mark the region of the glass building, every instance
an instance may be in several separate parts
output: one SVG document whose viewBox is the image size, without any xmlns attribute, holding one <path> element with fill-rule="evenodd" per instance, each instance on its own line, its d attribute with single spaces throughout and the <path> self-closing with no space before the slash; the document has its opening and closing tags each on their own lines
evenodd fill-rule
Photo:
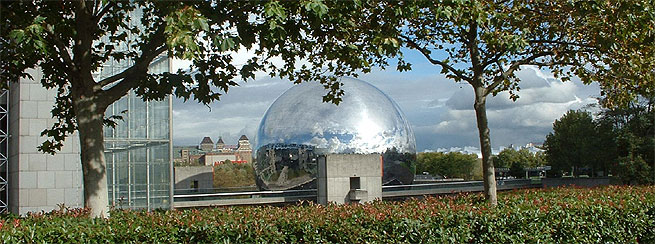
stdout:
<svg viewBox="0 0 655 244">
<path fill-rule="evenodd" d="M 106 113 L 106 117 L 117 115 L 122 117 L 122 120 L 116 120 L 117 124 L 114 128 L 106 127 L 104 131 L 105 141 L 105 154 L 107 165 L 107 172 L 109 204 L 119 208 L 144 209 L 170 208 L 172 205 L 173 193 L 172 174 L 173 170 L 172 159 L 172 101 L 170 96 L 161 101 L 144 101 L 131 90 L 127 95 L 108 107 Z M 96 75 L 97 80 L 117 74 L 130 67 L 134 64 L 134 60 L 126 59 L 118 61 L 110 59 L 103 66 Z M 165 52 L 153 60 L 149 67 L 149 73 L 156 74 L 170 71 L 170 61 Z M 128 50 L 132 48 L 128 42 L 113 42 L 109 37 L 104 37 L 102 41 L 115 45 L 117 50 Z M 129 25 L 143 27 L 140 22 L 141 9 L 136 9 L 130 13 L 131 17 Z M 131 33 L 127 32 L 129 40 L 133 38 Z"/>
<path fill-rule="evenodd" d="M 107 162 L 108 190 L 110 204 L 120 208 L 145 209 L 170 208 L 172 200 L 172 188 L 171 179 L 172 173 L 171 101 L 170 97 L 160 101 L 151 101 L 145 102 L 131 91 L 127 95 L 107 108 L 106 116 L 118 115 L 122 116 L 123 120 L 116 120 L 117 124 L 114 128 L 106 127 L 104 131 L 105 137 L 105 154 Z M 169 72 L 169 59 L 165 56 L 160 56 L 150 65 L 149 72 L 154 73 Z"/>
</svg>

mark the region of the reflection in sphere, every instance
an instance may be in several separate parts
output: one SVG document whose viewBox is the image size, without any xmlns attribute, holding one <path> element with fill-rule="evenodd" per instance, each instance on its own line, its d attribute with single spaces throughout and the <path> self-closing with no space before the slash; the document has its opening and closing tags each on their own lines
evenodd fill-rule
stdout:
<svg viewBox="0 0 655 244">
<path fill-rule="evenodd" d="M 362 154 L 379 153 L 383 155 L 384 172 L 383 184 L 411 184 L 414 176 L 414 165 L 416 149 L 413 131 L 397 105 L 383 92 L 366 82 L 350 78 L 342 78 L 344 94 L 341 102 L 338 106 L 331 103 L 324 103 L 322 97 L 326 92 L 322 85 L 317 83 L 305 83 L 296 85 L 285 92 L 269 107 L 260 124 L 257 137 L 255 168 L 258 185 L 264 189 L 274 190 L 315 187 L 315 181 L 317 174 L 317 158 L 330 153 L 343 154 Z"/>
</svg>

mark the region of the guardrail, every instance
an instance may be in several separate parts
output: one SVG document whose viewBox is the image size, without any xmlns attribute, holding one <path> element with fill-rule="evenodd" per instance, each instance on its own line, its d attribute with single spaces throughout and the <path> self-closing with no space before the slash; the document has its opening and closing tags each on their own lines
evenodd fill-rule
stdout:
<svg viewBox="0 0 655 244">
<path fill-rule="evenodd" d="M 308 190 L 295 190 L 273 191 L 261 191 L 239 192 L 217 193 L 194 194 L 174 195 L 174 208 L 204 207 L 215 206 L 257 205 L 268 204 L 282 204 L 298 202 L 302 200 L 309 201 L 316 201 L 317 193 L 316 189 L 312 189 Z"/>
<path fill-rule="evenodd" d="M 383 186 L 382 197 L 384 199 L 402 198 L 429 195 L 433 195 L 448 194 L 466 192 L 481 192 L 484 190 L 482 181 L 465 181 L 463 182 L 448 182 L 438 183 L 391 186 Z M 540 185 L 533 184 L 530 179 L 514 179 L 510 180 L 497 180 L 497 190 L 506 190 L 541 187 Z"/>
<path fill-rule="evenodd" d="M 287 204 L 302 201 L 316 201 L 317 195 L 317 189 L 310 189 L 306 190 L 257 191 L 217 193 L 191 194 L 174 195 L 174 208 L 185 208 L 219 206 L 256 205 L 272 205 Z M 450 182 L 423 184 L 387 186 L 382 186 L 382 199 L 395 199 L 428 195 L 433 195 L 457 193 L 462 192 L 479 192 L 483 191 L 482 181 L 467 181 L 463 182 Z M 533 184 L 529 178 L 524 180 L 497 180 L 497 190 L 505 190 L 541 187 L 541 185 Z"/>
</svg>

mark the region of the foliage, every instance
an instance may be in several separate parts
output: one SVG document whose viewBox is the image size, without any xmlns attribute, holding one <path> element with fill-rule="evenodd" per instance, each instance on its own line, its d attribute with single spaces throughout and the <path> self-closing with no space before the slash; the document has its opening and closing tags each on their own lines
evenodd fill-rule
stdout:
<svg viewBox="0 0 655 244">
<path fill-rule="evenodd" d="M 652 174 L 653 170 L 651 166 L 640 156 L 629 155 L 625 157 L 619 157 L 617 160 L 617 164 L 614 169 L 616 173 L 624 183 L 630 184 L 631 183 L 635 183 L 642 184 L 651 183 L 655 181 Z"/>
<path fill-rule="evenodd" d="M 630 0 L 615 0 L 611 1 L 599 0 L 573 1 L 576 10 L 571 14 L 577 25 L 572 26 L 568 31 L 573 38 L 588 40 L 590 45 L 594 50 L 583 57 L 587 65 L 576 70 L 576 75 L 586 83 L 596 82 L 600 84 L 603 97 L 601 104 L 606 108 L 624 107 L 637 100 L 641 97 L 655 97 L 655 30 L 655 1 L 651 0 L 636 1 Z"/>
<path fill-rule="evenodd" d="M 65 243 L 72 242 L 95 243 L 124 243 L 129 242 L 162 243 L 527 243 L 651 243 L 655 241 L 655 186 L 628 187 L 624 186 L 618 187 L 611 186 L 603 188 L 560 188 L 519 190 L 500 194 L 498 208 L 488 208 L 480 194 L 462 194 L 454 196 L 429 197 L 398 202 L 385 202 L 379 201 L 367 204 L 320 206 L 311 203 L 284 207 L 233 207 L 147 212 L 143 211 L 115 210 L 109 219 L 87 218 L 88 210 L 66 210 L 34 214 L 24 217 L 10 215 L 0 216 L 0 238 L 6 243 Z"/>
<path fill-rule="evenodd" d="M 428 172 L 433 175 L 441 175 L 450 178 L 462 178 L 466 180 L 471 180 L 475 174 L 474 170 L 478 162 L 478 156 L 475 154 L 465 154 L 458 152 L 450 152 L 446 153 L 440 152 L 430 152 L 428 153 L 419 153 L 417 160 L 417 172 Z"/>
<path fill-rule="evenodd" d="M 254 169 L 251 164 L 243 163 L 234 163 L 226 161 L 222 164 L 220 164 L 213 167 L 214 188 L 227 188 L 236 187 L 255 186 L 255 176 Z"/>
<path fill-rule="evenodd" d="M 562 80 L 568 80 L 576 74 L 582 74 L 585 82 L 606 80 L 599 72 L 586 70 L 587 63 L 592 62 L 600 67 L 614 61 L 605 58 L 607 53 L 615 54 L 617 50 L 624 50 L 642 43 L 645 39 L 634 41 L 623 39 L 627 45 L 612 50 L 605 48 L 608 41 L 602 42 L 598 40 L 614 34 L 588 34 L 581 31 L 599 28 L 605 19 L 586 16 L 590 13 L 606 16 L 605 11 L 620 11 L 623 6 L 630 5 L 628 0 L 615 5 L 605 4 L 600 1 L 569 1 L 565 0 L 543 1 L 521 0 L 516 1 L 472 0 L 444 1 L 409 1 L 405 2 L 385 1 L 364 4 L 365 13 L 371 13 L 358 23 L 365 23 L 356 29 L 361 33 L 377 32 L 387 36 L 378 37 L 393 45 L 379 48 L 377 54 L 364 51 L 355 52 L 356 56 L 370 56 L 378 58 L 396 57 L 398 70 L 404 71 L 412 67 L 402 56 L 403 47 L 418 51 L 430 63 L 441 69 L 441 73 L 455 82 L 467 82 L 474 91 L 474 105 L 482 155 L 485 192 L 491 203 L 495 204 L 495 190 L 494 165 L 491 159 L 491 142 L 486 111 L 486 98 L 502 92 L 509 92 L 511 99 L 517 100 L 520 80 L 515 74 L 523 65 L 532 65 L 550 70 Z M 632 23 L 622 19 L 634 17 L 629 15 L 619 15 L 616 25 L 626 31 L 625 36 L 639 30 L 651 32 L 648 28 L 634 28 L 623 26 Z M 378 28 L 377 23 L 384 23 L 384 29 Z M 611 71 L 620 71 L 612 66 Z M 653 69 L 648 65 L 644 70 Z M 641 14 L 645 20 L 648 15 Z"/>
<path fill-rule="evenodd" d="M 525 177 L 525 173 L 524 168 L 529 168 L 533 167 L 544 166 L 546 162 L 544 158 L 545 154 L 541 152 L 532 153 L 528 149 L 524 148 L 517 151 L 513 148 L 506 148 L 497 155 L 493 157 L 494 165 L 497 167 L 509 168 L 510 170 L 509 174 L 517 178 L 521 178 Z"/>
<path fill-rule="evenodd" d="M 369 71 L 370 62 L 352 57 L 348 51 L 360 37 L 346 34 L 342 25 L 355 25 L 350 19 L 350 13 L 359 13 L 356 3 L 343 1 L 331 3 L 330 8 L 320 0 L 286 1 L 183 1 L 179 2 L 161 1 L 50 1 L 35 0 L 31 1 L 0 1 L 0 15 L 4 17 L 0 25 L 0 47 L 1 87 L 8 87 L 9 82 L 24 78 L 31 78 L 27 71 L 38 68 L 44 74 L 41 83 L 45 88 L 58 90 L 56 101 L 51 113 L 56 122 L 41 134 L 48 139 L 39 146 L 40 151 L 53 154 L 62 148 L 64 139 L 75 132 L 79 131 L 84 184 L 85 205 L 94 210 L 93 215 L 105 215 L 107 196 L 104 150 L 103 125 L 114 125 L 119 116 L 105 117 L 106 108 L 132 90 L 145 100 L 160 100 L 172 95 L 206 104 L 216 101 L 240 80 L 254 79 L 256 72 L 266 72 L 270 75 L 288 78 L 296 82 L 312 80 L 322 83 L 328 91 L 323 100 L 338 103 L 342 94 L 337 77 L 348 75 L 356 76 L 360 70 Z M 148 72 L 149 63 L 161 56 L 192 61 L 191 71 L 182 70 L 153 74 Z M 96 74 L 107 63 L 119 63 L 126 67 L 107 77 Z M 254 54 L 236 65 L 234 58 L 239 49 Z"/>
<path fill-rule="evenodd" d="M 653 106 L 655 105 L 655 96 L 648 99 L 642 97 L 637 101 L 629 102 L 627 106 L 608 109 L 603 109 L 596 120 L 598 124 L 608 130 L 613 131 L 614 139 L 616 146 L 613 152 L 613 163 L 610 165 L 615 172 L 625 183 L 655 183 L 655 111 Z"/>
<path fill-rule="evenodd" d="M 655 182 L 655 150 L 655 113 L 653 109 L 654 99 L 641 98 L 637 101 L 629 102 L 627 107 L 603 108 L 594 120 L 589 112 L 579 111 L 570 111 L 554 123 L 553 132 L 548 135 L 544 144 L 548 157 L 548 161 L 555 171 L 565 172 L 571 168 L 586 168 L 592 171 L 600 170 L 618 177 L 625 183 L 650 183 Z"/>
<path fill-rule="evenodd" d="M 573 174 L 573 175 L 594 173 L 597 169 L 607 172 L 608 159 L 602 160 L 598 157 L 603 150 L 612 151 L 614 147 L 614 143 L 611 136 L 602 135 L 612 131 L 598 130 L 590 112 L 580 110 L 576 111 L 571 110 L 553 123 L 553 132 L 547 135 L 544 145 L 547 155 L 548 162 L 553 168 L 553 172 L 559 175 L 566 174 Z M 581 172 L 580 168 L 591 169 L 591 172 Z"/>
<path fill-rule="evenodd" d="M 204 164 L 200 164 L 199 160 L 180 160 L 174 159 L 174 166 L 176 167 L 180 167 L 197 166 L 201 166 Z"/>
</svg>

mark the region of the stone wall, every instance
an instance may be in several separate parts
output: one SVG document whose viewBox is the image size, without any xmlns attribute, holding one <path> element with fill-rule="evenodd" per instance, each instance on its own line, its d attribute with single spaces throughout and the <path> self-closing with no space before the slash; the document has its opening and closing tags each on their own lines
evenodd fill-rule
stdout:
<svg viewBox="0 0 655 244">
<path fill-rule="evenodd" d="M 10 134 L 9 151 L 9 210 L 14 213 L 23 214 L 30 212 L 48 211 L 59 208 L 58 205 L 63 204 L 68 207 L 83 207 L 82 179 L 78 133 L 68 137 L 61 151 L 55 155 L 43 154 L 36 149 L 46 138 L 39 135 L 43 130 L 51 126 L 55 121 L 50 114 L 56 94 L 56 90 L 47 90 L 40 85 L 41 73 L 32 69 L 29 73 L 33 76 L 34 80 L 26 79 L 10 83 L 9 130 Z"/>
<path fill-rule="evenodd" d="M 382 197 L 382 163 L 380 154 L 329 154 L 324 157 L 319 158 L 318 167 L 318 179 L 317 177 L 318 196 L 317 201 L 321 204 L 326 204 L 330 202 L 339 204 L 355 202 L 369 202 Z M 352 183 L 354 179 L 359 181 L 359 187 L 352 188 Z"/>
</svg>

